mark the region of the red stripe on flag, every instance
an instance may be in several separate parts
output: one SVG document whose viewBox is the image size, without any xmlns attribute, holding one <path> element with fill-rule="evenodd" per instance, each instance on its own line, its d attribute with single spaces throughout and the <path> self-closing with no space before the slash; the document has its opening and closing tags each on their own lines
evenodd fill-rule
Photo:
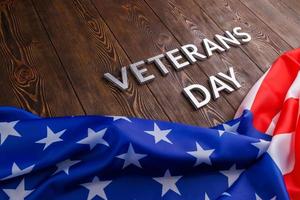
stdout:
<svg viewBox="0 0 300 200">
<path fill-rule="evenodd" d="M 296 61 L 299 59 L 300 61 L 300 49 L 293 51 L 289 52 L 281 56 L 272 66 L 261 85 L 257 93 L 251 109 L 254 115 L 254 120 L 253 122 L 255 127 L 262 132 L 266 132 L 272 120 L 277 113 L 279 113 L 282 108 L 286 95 L 288 91 L 296 77 L 300 69 L 300 63 Z"/>
<path fill-rule="evenodd" d="M 299 99 L 289 98 L 291 99 L 289 99 L 285 101 L 281 111 L 280 116 L 277 123 L 274 132 L 273 136 L 274 135 L 282 133 L 290 133 L 295 131 L 296 130 L 298 114 L 299 104 Z"/>
</svg>

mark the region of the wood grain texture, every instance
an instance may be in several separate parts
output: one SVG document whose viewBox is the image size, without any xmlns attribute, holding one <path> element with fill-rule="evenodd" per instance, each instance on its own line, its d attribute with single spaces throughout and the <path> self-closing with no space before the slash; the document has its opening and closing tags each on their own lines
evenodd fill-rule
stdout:
<svg viewBox="0 0 300 200">
<path fill-rule="evenodd" d="M 100 13 L 116 36 L 124 49 L 133 61 L 138 61 L 167 51 L 176 48 L 180 47 L 180 45 L 173 36 L 149 8 L 145 2 L 141 1 L 137 1 L 95 0 L 94 2 Z M 180 121 L 188 123 L 203 125 L 211 125 L 226 119 L 229 115 L 232 118 L 233 110 L 224 99 L 220 99 L 216 102 L 212 102 L 207 106 L 195 113 L 189 103 L 182 95 L 182 89 L 187 86 L 193 83 L 201 83 L 207 86 L 207 76 L 198 69 L 197 75 L 193 75 L 185 70 L 177 72 L 170 68 L 171 73 L 167 77 L 163 77 L 154 69 L 150 68 L 150 71 L 156 75 L 156 80 L 148 85 L 160 102 L 164 103 L 163 106 L 169 112 L 172 120 Z M 172 98 L 172 101 L 165 100 Z M 197 67 L 198 66 L 191 66 L 190 68 Z M 119 13 L 117 16 L 113 13 Z"/>
<path fill-rule="evenodd" d="M 236 0 L 91 0 L 21 0 L 1 0 L 0 8 L 0 106 L 18 106 L 43 116 L 51 116 L 89 114 L 122 115 L 173 121 L 195 125 L 211 126 L 231 119 L 240 103 L 254 83 L 280 54 L 292 48 L 300 47 L 300 4 L 298 0 L 262 0 L 258 1 Z M 103 79 L 103 74 L 109 72 L 117 76 L 121 67 L 168 51 L 188 43 L 195 43 L 200 50 L 202 38 L 213 38 L 214 34 L 221 34 L 226 30 L 231 30 L 236 26 L 240 26 L 254 38 L 250 43 L 239 48 L 233 48 L 222 54 L 216 54 L 209 59 L 191 66 L 177 73 L 165 59 L 164 61 L 171 73 L 167 77 L 163 77 L 154 65 L 148 65 L 149 73 L 153 73 L 157 78 L 147 85 L 139 86 L 133 76 L 129 73 L 129 91 L 121 92 Z M 241 89 L 230 94 L 222 94 L 221 98 L 196 111 L 182 94 L 183 88 L 191 84 L 198 83 L 208 87 L 208 77 L 233 66 L 242 85 Z"/>
<path fill-rule="evenodd" d="M 208 38 L 212 39 L 216 33 L 222 34 L 223 31 L 218 28 L 214 23 L 200 8 L 193 0 L 179 1 L 181 0 L 167 0 L 162 2 L 158 0 L 147 0 L 148 3 L 162 20 L 181 44 L 192 43 L 197 45 L 199 49 L 201 49 L 203 39 Z M 262 74 L 261 70 L 238 48 L 232 48 L 223 54 L 216 54 L 204 62 L 199 62 L 199 68 L 190 68 L 191 74 L 194 74 L 199 80 L 204 78 L 198 75 L 201 70 L 208 76 L 214 75 L 215 73 L 220 71 L 224 72 L 228 70 L 229 67 L 233 66 L 238 79 L 242 85 L 242 88 L 228 95 L 223 95 L 234 108 L 236 110 L 245 96 L 253 85 Z M 232 26 L 229 30 L 233 30 Z"/>
<path fill-rule="evenodd" d="M 224 30 L 229 30 L 233 27 L 241 27 L 243 30 L 251 35 L 252 39 L 250 43 L 246 45 L 241 46 L 242 50 L 264 71 L 266 71 L 278 56 L 284 52 L 292 48 L 281 38 L 275 33 L 262 21 L 258 18 L 244 5 L 240 2 L 235 0 L 211 0 L 209 1 L 195 0 L 197 4 L 201 7 L 204 12 L 208 14 L 217 25 Z"/>
<path fill-rule="evenodd" d="M 300 15 L 282 1 L 278 0 L 265 0 L 255 1 L 241 0 L 246 6 L 269 26 L 274 31 L 279 35 L 294 48 L 298 48 L 300 45 L 300 28 L 299 30 L 300 22 Z"/>
<path fill-rule="evenodd" d="M 290 10 L 291 8 L 294 12 L 298 14 L 299 15 L 295 17 L 299 17 L 300 13 L 300 1 L 296 0 L 281 0 L 281 2 L 285 4 L 285 5 L 289 7 Z"/>
<path fill-rule="evenodd" d="M 168 120 L 166 115 L 157 101 L 146 86 L 139 87 L 130 77 L 130 88 L 126 93 L 122 92 L 108 84 L 102 77 L 106 72 L 117 74 L 122 66 L 128 65 L 130 61 L 122 50 L 104 22 L 99 16 L 93 5 L 87 1 L 73 0 L 75 1 L 63 0 L 52 0 L 47 2 L 35 1 L 35 4 L 44 24 L 57 51 L 60 55 L 62 62 L 66 68 L 74 86 L 85 109 L 90 114 L 123 115 Z"/>
<path fill-rule="evenodd" d="M 12 106 L 20 106 L 32 112 L 43 116 L 77 114 L 83 114 L 83 111 L 77 98 L 57 58 L 32 6 L 31 1 L 2 1 L 0 5 L 1 22 L 0 43 L 0 53 L 1 70 L 0 75 L 2 83 L 0 87 L 3 95 L 1 95 L 1 105 Z"/>
</svg>

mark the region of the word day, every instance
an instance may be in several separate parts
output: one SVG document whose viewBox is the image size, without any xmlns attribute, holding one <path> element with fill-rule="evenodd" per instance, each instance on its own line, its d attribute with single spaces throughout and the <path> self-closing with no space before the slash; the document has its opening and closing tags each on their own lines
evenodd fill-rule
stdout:
<svg viewBox="0 0 300 200">
<path fill-rule="evenodd" d="M 215 52 L 220 53 L 227 51 L 232 47 L 236 47 L 240 45 L 245 44 L 251 41 L 251 36 L 247 33 L 242 31 L 241 27 L 235 27 L 231 32 L 227 31 L 222 35 L 216 34 L 213 41 L 209 39 L 205 38 L 202 41 L 202 46 L 205 53 L 201 53 L 195 44 L 188 44 L 159 55 L 143 60 L 137 62 L 129 65 L 130 72 L 131 72 L 139 84 L 145 84 L 155 79 L 154 75 L 149 73 L 147 67 L 152 64 L 158 69 L 162 76 L 166 76 L 169 74 L 169 70 L 163 62 L 165 58 L 176 71 L 181 70 L 199 61 L 203 61 L 212 56 Z M 217 76 L 212 76 L 209 81 L 212 89 L 212 95 L 214 99 L 220 98 L 219 92 L 224 90 L 228 92 L 231 92 L 240 87 L 240 85 L 235 78 L 233 69 L 231 67 L 228 75 L 219 72 Z M 197 85 L 192 85 L 184 88 L 183 92 L 197 110 L 209 102 L 211 98 L 209 91 L 203 86 Z M 129 87 L 128 78 L 128 68 L 125 66 L 120 69 L 121 77 L 119 78 L 109 73 L 104 73 L 104 78 L 122 91 L 126 91 Z M 198 91 L 204 96 L 204 100 L 200 102 L 196 98 L 193 93 L 193 91 Z M 226 83 L 233 83 L 232 87 Z M 225 79 L 226 82 L 222 81 Z"/>
<path fill-rule="evenodd" d="M 209 79 L 209 84 L 211 88 L 212 92 L 212 96 L 210 93 L 208 89 L 202 85 L 198 84 L 194 84 L 184 88 L 183 92 L 184 94 L 196 109 L 198 109 L 208 104 L 212 97 L 215 100 L 220 97 L 220 91 L 224 91 L 228 93 L 232 92 L 236 89 L 240 88 L 241 84 L 236 79 L 234 71 L 232 67 L 229 68 L 229 73 L 228 75 L 221 72 L 220 72 L 215 76 L 210 76 Z M 195 93 L 199 92 L 203 97 L 203 100 L 200 101 L 196 98 Z"/>
</svg>

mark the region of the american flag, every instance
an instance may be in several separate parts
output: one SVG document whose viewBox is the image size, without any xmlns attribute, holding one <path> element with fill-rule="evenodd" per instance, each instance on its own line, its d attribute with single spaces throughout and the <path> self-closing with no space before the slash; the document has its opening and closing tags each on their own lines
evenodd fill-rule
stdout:
<svg viewBox="0 0 300 200">
<path fill-rule="evenodd" d="M 294 50 L 281 56 L 251 90 L 238 111 L 235 119 L 215 127 L 205 128 L 175 123 L 118 116 L 88 116 L 49 118 L 42 118 L 17 108 L 0 107 L 0 199 L 21 200 L 78 200 L 156 200 L 160 199 L 171 200 L 232 200 L 269 200 L 300 199 L 300 143 L 299 108 L 300 86 L 300 50 Z"/>
</svg>

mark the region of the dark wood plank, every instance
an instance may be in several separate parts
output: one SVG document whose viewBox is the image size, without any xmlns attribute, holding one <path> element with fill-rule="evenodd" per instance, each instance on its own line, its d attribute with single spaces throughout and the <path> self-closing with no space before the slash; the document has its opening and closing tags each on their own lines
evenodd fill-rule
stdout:
<svg viewBox="0 0 300 200">
<path fill-rule="evenodd" d="M 1 16 L 0 21 L 1 25 L 0 42 L 0 76 L 1 82 L 0 86 L 2 94 L 0 98 L 1 105 L 20 106 L 34 113 L 44 116 L 51 116 L 78 114 L 83 114 L 82 108 L 51 45 L 45 31 L 43 29 L 30 1 L 2 1 L 0 5 L 0 12 Z"/>
<path fill-rule="evenodd" d="M 72 82 L 85 109 L 88 114 L 96 114 L 119 115 L 142 117 L 155 119 L 168 120 L 167 116 L 155 98 L 146 86 L 138 87 L 131 76 L 129 81 L 131 82 L 128 92 L 121 92 L 117 89 L 109 84 L 102 78 L 105 72 L 110 72 L 116 75 L 122 66 L 130 65 L 130 61 L 122 50 L 104 22 L 99 16 L 95 8 L 89 1 L 79 0 L 50 0 L 45 2 L 37 0 L 34 3 L 37 9 L 55 47 L 61 59 L 67 70 Z"/>
<path fill-rule="evenodd" d="M 229 30 L 236 26 L 242 27 L 244 31 L 251 34 L 253 40 L 248 44 L 241 47 L 246 53 L 254 62 L 260 66 L 265 72 L 269 67 L 279 55 L 292 48 L 256 16 L 244 5 L 240 2 L 235 0 L 209 0 L 211 1 L 195 0 L 199 5 L 217 24 L 220 27 L 224 30 Z"/>
<path fill-rule="evenodd" d="M 121 45 L 133 61 L 139 61 L 175 48 L 178 48 L 180 45 L 172 35 L 143 1 L 113 0 L 95 0 L 94 2 L 100 13 L 117 38 Z M 191 78 L 191 74 L 186 71 L 176 72 L 170 68 L 171 72 L 167 77 L 161 77 L 157 71 L 151 68 L 150 71 L 155 74 L 156 80 L 148 85 L 159 101 L 163 103 L 163 106 L 170 116 L 172 120 L 193 124 L 206 125 L 210 125 L 232 118 L 233 110 L 227 102 L 222 98 L 215 102 L 211 102 L 209 105 L 198 111 L 193 111 L 193 109 L 182 95 L 182 89 L 186 86 L 192 83 L 201 83 L 206 85 L 207 76 L 198 69 L 197 79 Z M 189 68 L 197 68 L 195 65 Z"/>
<path fill-rule="evenodd" d="M 12 85 L 7 83 L 10 83 L 12 78 L 8 75 L 12 72 L 11 68 L 15 67 L 14 66 L 10 59 L 5 59 L 11 57 L 11 53 L 10 49 L 14 49 L 15 43 L 7 44 L 8 38 L 6 37 L 5 36 L 8 29 L 9 28 L 5 28 L 8 26 L 7 16 L 6 18 L 4 11 L 5 11 L 5 4 L 0 7 L 1 11 L 0 13 L 1 15 L 0 22 L 1 26 L 0 33 L 1 33 L 0 38 L 0 67 L 1 65 L 0 72 L 0 89 L 3 95 L 0 95 L 0 105 L 3 106 L 17 106 L 17 107 L 21 106 L 17 100 L 17 99 L 13 89 L 12 91 Z"/>
<path fill-rule="evenodd" d="M 222 34 L 223 32 L 215 24 L 199 7 L 193 0 L 185 0 L 184 2 L 180 0 L 168 0 L 164 1 L 154 0 L 146 0 L 153 9 L 178 40 L 181 44 L 192 43 L 197 45 L 199 49 L 201 49 L 202 41 L 205 37 L 212 39 L 216 33 Z M 228 52 L 220 54 L 221 55 L 216 54 L 206 61 L 204 62 L 199 62 L 199 68 L 190 68 L 191 74 L 197 75 L 201 69 L 209 76 L 221 71 L 226 71 L 229 67 L 233 66 L 237 74 L 237 76 L 242 85 L 242 88 L 228 95 L 224 96 L 236 110 L 243 99 L 253 85 L 262 74 L 261 70 L 251 61 L 247 55 L 242 52 L 239 48 L 231 48 Z"/>
<path fill-rule="evenodd" d="M 232 118 L 235 110 L 252 85 L 262 74 L 278 55 L 292 47 L 299 47 L 300 2 L 293 0 L 265 0 L 257 1 L 213 0 L 209 1 L 199 0 L 165 0 L 91 0 L 52 0 L 48 1 L 30 0 L 19 1 L 8 0 L 0 2 L 0 66 L 0 89 L 4 95 L 0 95 L 0 105 L 20 106 L 35 113 L 45 116 L 83 114 L 85 109 L 88 114 L 124 115 L 175 121 L 197 125 L 210 126 Z M 163 78 L 153 65 L 149 66 L 150 72 L 156 75 L 155 81 L 143 86 L 138 86 L 132 76 L 130 76 L 130 90 L 122 93 L 105 81 L 102 77 L 105 72 L 118 73 L 120 68 L 129 64 L 167 51 L 187 43 L 194 43 L 201 49 L 201 40 L 205 37 L 212 38 L 214 34 L 221 33 L 225 30 L 230 30 L 235 26 L 240 26 L 252 35 L 253 39 L 248 45 L 233 49 L 221 55 L 215 55 L 207 61 L 201 62 L 180 72 L 176 72 L 169 66 L 171 73 Z M 233 65 L 243 86 L 240 90 L 221 98 L 196 112 L 182 94 L 183 87 L 197 82 L 208 87 L 207 77 L 220 71 L 224 72 Z"/>
<path fill-rule="evenodd" d="M 287 5 L 290 9 L 294 10 L 296 13 L 300 14 L 300 1 L 298 0 L 282 0 L 280 1 Z"/>
<path fill-rule="evenodd" d="M 265 0 L 255 1 L 241 0 L 246 6 L 269 26 L 294 48 L 299 47 L 300 43 L 300 28 L 299 30 L 300 22 L 300 15 L 290 8 L 285 4 L 279 0 Z"/>
</svg>

